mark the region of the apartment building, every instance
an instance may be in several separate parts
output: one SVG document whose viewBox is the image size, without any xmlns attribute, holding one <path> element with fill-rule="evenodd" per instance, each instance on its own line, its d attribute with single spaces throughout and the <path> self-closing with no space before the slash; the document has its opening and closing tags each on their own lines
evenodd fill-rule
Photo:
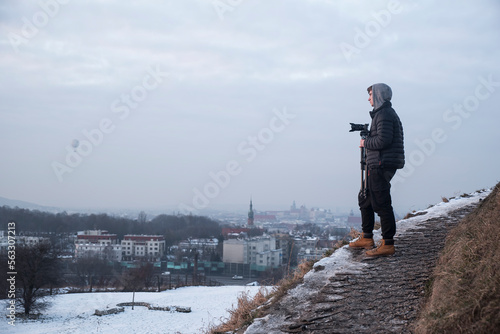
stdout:
<svg viewBox="0 0 500 334">
<path fill-rule="evenodd" d="M 164 254 L 166 245 L 165 240 L 163 236 L 155 235 L 125 235 L 121 243 L 123 258 L 126 260 L 142 259 L 146 259 L 152 261 L 159 261 Z"/>
<path fill-rule="evenodd" d="M 77 237 L 75 241 L 75 258 L 96 257 L 113 261 L 122 261 L 122 250 L 121 246 L 118 242 L 117 234 L 111 234 L 105 230 L 87 230 L 85 231 L 81 231 L 77 233 Z"/>
<path fill-rule="evenodd" d="M 223 262 L 228 263 L 251 265 L 252 270 L 263 271 L 269 268 L 275 268 L 282 265 L 282 250 L 276 248 L 276 241 L 275 237 L 266 236 L 247 239 L 229 239 L 224 241 L 223 246 Z"/>
</svg>

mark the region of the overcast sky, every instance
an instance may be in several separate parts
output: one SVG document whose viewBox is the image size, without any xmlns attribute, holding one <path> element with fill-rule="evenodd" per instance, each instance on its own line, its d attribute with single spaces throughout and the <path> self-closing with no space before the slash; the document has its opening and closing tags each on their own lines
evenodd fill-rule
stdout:
<svg viewBox="0 0 500 334">
<path fill-rule="evenodd" d="M 299 205 L 357 212 L 357 195 L 360 186 L 359 133 L 349 133 L 349 122 L 370 123 L 366 87 L 382 81 L 393 88 L 393 106 L 402 120 L 405 132 L 406 167 L 395 176 L 392 191 L 394 208 L 401 216 L 452 196 L 494 186 L 499 180 L 500 160 L 500 3 L 496 0 L 464 1 L 240 0 L 71 1 L 67 0 L 10 1 L 0 3 L 0 155 L 0 196 L 49 206 L 68 207 L 116 207 L 194 211 L 208 208 L 245 209 L 251 197 L 257 210 L 287 210 L 294 200 Z"/>
</svg>

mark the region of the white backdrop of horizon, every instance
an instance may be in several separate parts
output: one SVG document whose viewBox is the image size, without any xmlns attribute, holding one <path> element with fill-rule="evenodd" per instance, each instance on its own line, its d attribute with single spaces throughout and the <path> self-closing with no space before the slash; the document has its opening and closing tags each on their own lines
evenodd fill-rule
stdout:
<svg viewBox="0 0 500 334">
<path fill-rule="evenodd" d="M 495 1 L 399 1 L 244 1 L 168 1 L 129 4 L 117 1 L 79 3 L 75 1 L 44 0 L 32 3 L 20 2 L 0 5 L 1 104 L 0 108 L 1 196 L 49 206 L 68 207 L 161 208 L 183 210 L 238 207 L 245 209 L 251 196 L 258 210 L 288 209 L 292 202 L 343 211 L 356 210 L 359 185 L 359 134 L 349 133 L 349 122 L 369 123 L 366 86 L 383 81 L 394 89 L 393 104 L 404 125 L 407 166 L 393 183 L 393 205 L 400 214 L 425 207 L 447 197 L 493 186 L 500 180 L 496 171 L 500 161 L 496 145 L 498 141 L 500 89 L 500 5 Z M 80 141 L 80 150 L 70 147 L 74 138 Z"/>
</svg>

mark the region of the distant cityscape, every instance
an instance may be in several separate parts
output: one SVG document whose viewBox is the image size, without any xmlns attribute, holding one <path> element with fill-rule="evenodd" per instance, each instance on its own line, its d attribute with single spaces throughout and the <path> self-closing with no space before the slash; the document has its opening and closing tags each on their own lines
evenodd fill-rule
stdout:
<svg viewBox="0 0 500 334">
<path fill-rule="evenodd" d="M 298 207 L 294 200 L 288 210 L 276 210 L 258 211 L 254 209 L 253 201 L 250 199 L 249 210 L 247 215 L 222 212 L 218 214 L 212 214 L 211 217 L 225 223 L 236 225 L 248 225 L 266 229 L 270 231 L 283 231 L 281 232 L 291 231 L 297 226 L 310 223 L 326 227 L 350 228 L 359 229 L 361 222 L 359 214 L 352 211 L 348 214 L 335 215 L 330 209 L 314 208 L 309 209 L 304 205 Z"/>
<path fill-rule="evenodd" d="M 308 209 L 305 205 L 297 206 L 294 200 L 288 210 L 279 210 L 259 211 L 254 208 L 253 200 L 249 201 L 247 213 L 234 213 L 220 212 L 209 217 L 220 225 L 220 234 L 202 238 L 191 236 L 170 245 L 165 234 L 126 234 L 121 237 L 115 232 L 101 229 L 90 229 L 56 235 L 42 231 L 22 231 L 16 238 L 16 244 L 31 246 L 48 242 L 56 243 L 61 251 L 60 255 L 67 261 L 77 262 L 86 259 L 97 259 L 120 263 L 123 268 L 132 268 L 144 263 L 151 263 L 158 273 L 178 274 L 193 273 L 207 276 L 212 275 L 263 278 L 277 271 L 283 273 L 302 261 L 319 259 L 330 249 L 341 240 L 347 240 L 351 229 L 359 230 L 361 226 L 360 217 L 353 214 L 337 216 L 327 209 L 315 208 Z M 9 244 L 6 231 L 0 231 L 0 251 L 5 255 Z M 147 223 L 147 215 L 142 213 L 142 220 Z"/>
</svg>

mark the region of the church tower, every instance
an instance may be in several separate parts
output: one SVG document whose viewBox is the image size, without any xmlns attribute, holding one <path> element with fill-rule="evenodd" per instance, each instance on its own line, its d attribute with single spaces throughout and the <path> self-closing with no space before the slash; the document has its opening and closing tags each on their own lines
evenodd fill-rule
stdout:
<svg viewBox="0 0 500 334">
<path fill-rule="evenodd" d="M 248 214 L 248 218 L 247 223 L 249 226 L 253 226 L 254 224 L 254 214 L 253 210 L 252 199 L 250 201 L 250 208 Z"/>
</svg>

